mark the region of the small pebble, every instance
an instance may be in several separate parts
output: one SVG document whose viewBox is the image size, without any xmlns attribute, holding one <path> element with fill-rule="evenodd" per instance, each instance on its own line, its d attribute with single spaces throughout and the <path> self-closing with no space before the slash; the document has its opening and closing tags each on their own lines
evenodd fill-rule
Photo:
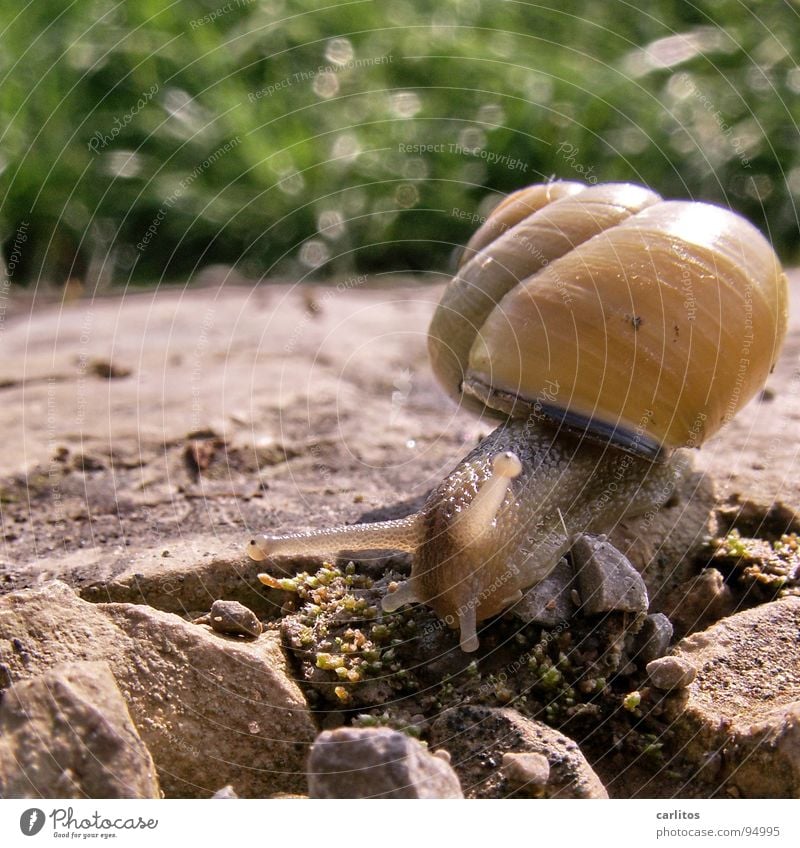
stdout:
<svg viewBox="0 0 800 848">
<path fill-rule="evenodd" d="M 528 753 L 504 753 L 502 761 L 502 768 L 511 789 L 516 790 L 525 789 L 533 793 L 541 789 L 547 784 L 550 774 L 550 766 L 546 757 L 538 753 L 526 752 Z"/>
<path fill-rule="evenodd" d="M 253 612 L 239 602 L 218 600 L 213 603 L 209 617 L 209 624 L 215 631 L 229 635 L 241 635 L 255 638 L 261 634 L 263 630 L 261 623 Z"/>
<path fill-rule="evenodd" d="M 675 656 L 664 656 L 647 664 L 646 670 L 653 686 L 663 691 L 669 691 L 688 687 L 695 679 L 697 672 L 696 668 L 689 662 L 681 657 Z"/>
<path fill-rule="evenodd" d="M 213 794 L 212 799 L 236 799 L 239 797 L 233 788 L 229 783 Z"/>
</svg>

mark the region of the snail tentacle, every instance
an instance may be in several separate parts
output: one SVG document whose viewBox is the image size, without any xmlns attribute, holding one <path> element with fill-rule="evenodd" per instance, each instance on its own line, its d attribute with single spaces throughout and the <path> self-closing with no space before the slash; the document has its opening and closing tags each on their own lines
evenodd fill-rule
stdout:
<svg viewBox="0 0 800 848">
<path fill-rule="evenodd" d="M 409 552 L 414 552 L 422 541 L 422 526 L 419 514 L 415 514 L 403 519 L 372 523 L 342 526 L 313 531 L 274 536 L 259 535 L 252 539 L 247 547 L 248 556 L 256 562 L 275 556 L 315 556 L 343 550 L 354 551 L 388 549 Z"/>
</svg>

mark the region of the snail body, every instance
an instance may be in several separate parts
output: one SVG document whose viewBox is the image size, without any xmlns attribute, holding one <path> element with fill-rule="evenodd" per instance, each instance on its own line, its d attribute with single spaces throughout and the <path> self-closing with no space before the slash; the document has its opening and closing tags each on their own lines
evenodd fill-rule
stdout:
<svg viewBox="0 0 800 848">
<path fill-rule="evenodd" d="M 708 204 L 665 201 L 649 189 L 623 184 L 591 186 L 560 182 L 526 188 L 503 200 L 467 245 L 458 274 L 450 283 L 430 324 L 429 349 L 433 371 L 451 396 L 474 411 L 503 421 L 430 495 L 420 512 L 405 519 L 298 534 L 256 537 L 247 548 L 252 559 L 359 549 L 396 549 L 414 553 L 411 578 L 382 601 L 388 613 L 409 602 L 424 602 L 460 634 L 464 651 L 478 648 L 477 625 L 519 600 L 524 590 L 544 579 L 582 533 L 607 533 L 622 519 L 663 505 L 689 464 L 687 448 L 700 446 L 760 389 L 776 360 L 787 327 L 787 283 L 771 246 L 752 225 L 731 212 Z"/>
<path fill-rule="evenodd" d="M 384 610 L 391 611 L 410 600 L 430 605 L 442 620 L 461 631 L 461 647 L 468 652 L 478 647 L 476 625 L 521 600 L 524 590 L 545 578 L 582 533 L 605 534 L 623 518 L 641 514 L 667 499 L 688 465 L 675 456 L 670 462 L 658 463 L 571 433 L 551 424 L 523 419 L 499 427 L 466 456 L 429 496 L 419 515 L 421 541 L 416 549 L 411 579 L 383 601 Z M 495 502 L 481 505 L 477 498 L 484 493 Z"/>
</svg>

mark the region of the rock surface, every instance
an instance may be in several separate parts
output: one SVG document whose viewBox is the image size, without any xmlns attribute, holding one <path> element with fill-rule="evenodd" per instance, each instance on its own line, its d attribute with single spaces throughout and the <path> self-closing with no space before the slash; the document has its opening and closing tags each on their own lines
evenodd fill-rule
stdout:
<svg viewBox="0 0 800 848">
<path fill-rule="evenodd" d="M 404 734 L 387 728 L 340 728 L 332 731 L 325 731 L 318 736 L 311 750 L 308 771 L 309 794 L 311 798 L 463 798 L 458 778 L 445 757 L 434 756 L 420 743 Z"/>
<path fill-rule="evenodd" d="M 5 677 L 11 682 L 28 679 L 70 660 L 104 660 L 108 662 L 138 730 L 154 758 L 162 788 L 168 796 L 206 797 L 227 782 L 242 796 L 261 796 L 304 788 L 304 760 L 315 731 L 301 694 L 288 676 L 276 633 L 265 633 L 256 640 L 246 642 L 216 634 L 174 616 L 142 606 L 123 604 L 93 605 L 81 600 L 64 583 L 52 582 L 34 590 L 25 590 L 0 598 L 0 639 Z"/>
<path fill-rule="evenodd" d="M 548 760 L 543 754 L 533 753 L 505 753 L 502 759 L 502 768 L 511 790 L 530 797 L 542 797 L 550 776 L 550 766 Z"/>
<path fill-rule="evenodd" d="M 224 538 L 198 533 L 190 538 L 163 537 L 157 545 L 136 545 L 106 549 L 100 546 L 34 562 L 11 571 L 7 588 L 35 585 L 45 579 L 60 579 L 77 589 L 84 599 L 94 602 L 114 602 L 144 604 L 181 615 L 196 615 L 206 611 L 217 598 L 239 601 L 263 618 L 277 618 L 280 613 L 279 594 L 266 589 L 255 577 L 258 570 L 245 554 L 241 536 Z M 277 565 L 274 572 L 283 573 Z"/>
<path fill-rule="evenodd" d="M 373 290 L 363 278 L 348 287 L 274 286 L 167 289 L 65 304 L 60 301 L 6 321 L 2 338 L 0 428 L 5 447 L 0 462 L 8 589 L 31 585 L 45 568 L 51 577 L 67 577 L 57 560 L 81 552 L 68 566 L 85 584 L 109 582 L 109 558 L 120 568 L 148 549 L 172 550 L 179 540 L 190 546 L 201 536 L 194 560 L 200 566 L 232 545 L 240 572 L 256 572 L 243 556 L 242 541 L 253 532 L 272 532 L 358 518 L 366 512 L 419 497 L 493 425 L 449 409 L 428 367 L 424 332 L 440 288 L 408 285 L 390 290 Z M 232 598 L 217 589 L 203 593 L 197 599 L 164 597 L 171 611 L 204 611 L 216 597 Z M 90 364 L 101 360 L 130 369 L 130 375 L 108 380 Z M 165 594 L 150 582 L 148 589 L 156 598 Z M 169 559 L 154 566 L 169 570 Z M 255 609 L 242 595 L 233 598 Z"/>
<path fill-rule="evenodd" d="M 608 793 L 574 741 L 548 726 L 524 717 L 512 709 L 469 706 L 448 709 L 434 721 L 431 730 L 432 744 L 450 751 L 452 766 L 459 775 L 465 796 L 484 798 L 506 797 L 518 787 L 510 785 L 501 767 L 505 754 L 538 753 L 547 759 L 550 775 L 543 792 L 547 798 L 608 798 Z"/>
<path fill-rule="evenodd" d="M 742 797 L 800 797 L 800 597 L 787 598 L 732 615 L 705 631 L 688 637 L 675 647 L 676 656 L 684 658 L 698 669 L 697 677 L 689 687 L 687 700 L 676 705 L 676 717 L 671 729 L 676 734 L 679 747 L 689 760 L 702 767 L 701 778 L 724 788 L 733 787 Z"/>
<path fill-rule="evenodd" d="M 0 704 L 0 798 L 160 798 L 160 792 L 154 764 L 131 719 L 126 704 L 106 662 L 81 662 L 58 665 L 41 676 L 15 684 L 6 691 Z"/>
</svg>

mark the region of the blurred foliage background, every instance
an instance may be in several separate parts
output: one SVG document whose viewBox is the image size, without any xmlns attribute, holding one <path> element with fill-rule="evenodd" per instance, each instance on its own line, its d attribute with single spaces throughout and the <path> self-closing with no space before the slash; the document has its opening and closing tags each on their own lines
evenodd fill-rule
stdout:
<svg viewBox="0 0 800 848">
<path fill-rule="evenodd" d="M 0 231 L 8 273 L 15 282 L 114 284 L 186 280 L 208 264 L 227 263 L 247 277 L 318 278 L 364 271 L 443 270 L 477 224 L 469 216 L 486 213 L 500 194 L 549 177 L 644 182 L 666 196 L 705 199 L 738 208 L 762 229 L 787 261 L 797 259 L 800 150 L 798 143 L 800 18 L 797 2 L 718 0 L 691 3 L 666 0 L 640 7 L 620 1 L 541 3 L 494 0 L 358 0 L 312 4 L 293 0 L 136 0 L 34 0 L 26 6 L 3 5 L 0 15 L 3 49 L 0 53 Z"/>
</svg>

